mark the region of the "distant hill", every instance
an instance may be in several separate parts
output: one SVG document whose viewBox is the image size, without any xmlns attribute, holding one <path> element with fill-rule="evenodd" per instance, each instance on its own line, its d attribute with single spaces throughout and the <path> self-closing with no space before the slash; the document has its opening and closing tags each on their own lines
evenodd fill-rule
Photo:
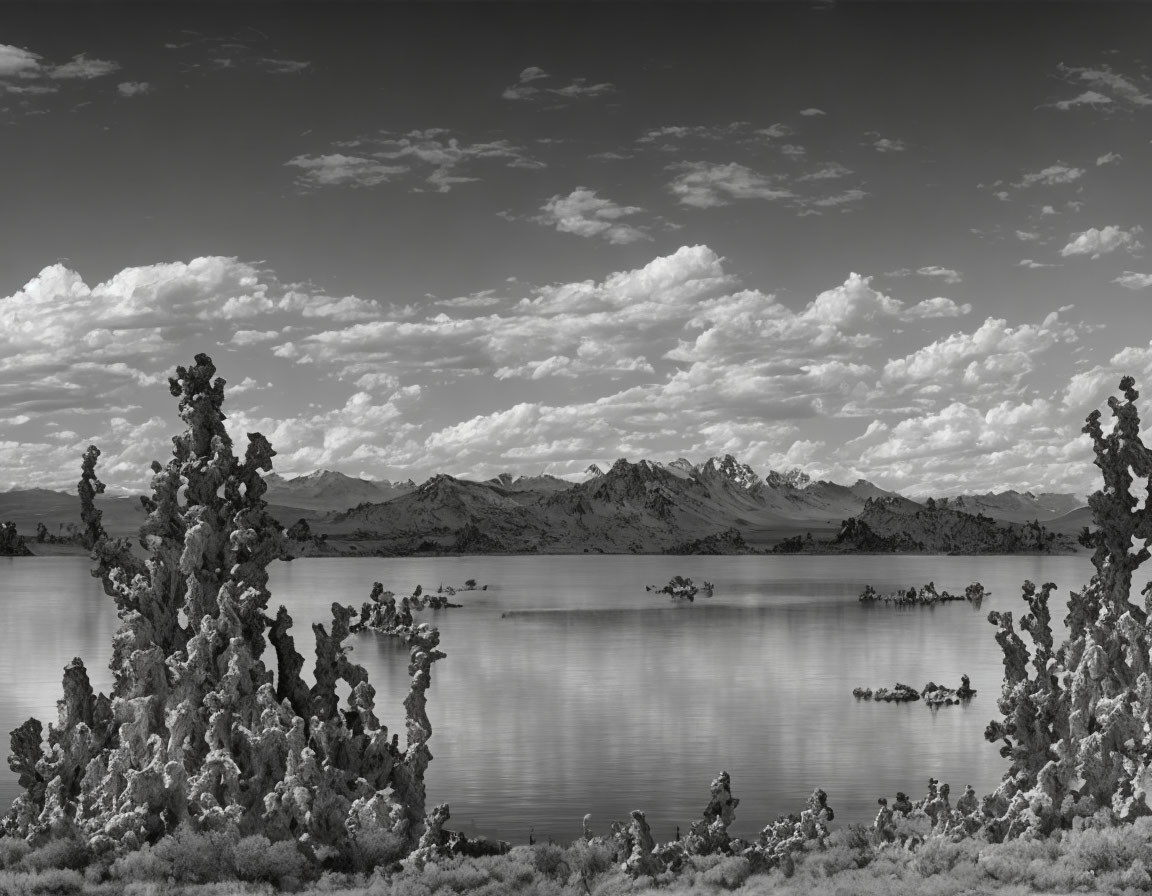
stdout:
<svg viewBox="0 0 1152 896">
<path fill-rule="evenodd" d="M 935 499 L 939 501 L 947 500 L 947 506 L 974 515 L 982 513 L 993 518 L 1023 523 L 1033 520 L 1044 521 L 1055 519 L 1079 508 L 1087 508 L 1087 499 L 1069 494 L 1019 492 L 1012 490 L 996 493 L 963 495 L 948 499 Z"/>
<path fill-rule="evenodd" d="M 995 519 L 984 514 L 974 515 L 955 509 L 953 504 L 931 501 L 925 506 L 897 497 L 869 500 L 860 514 L 846 520 L 834 539 L 822 542 L 794 537 L 774 549 L 781 553 L 891 552 L 898 553 L 949 553 L 972 554 L 995 553 L 1073 553 L 1077 542 L 1070 535 L 1050 529 L 1038 522 L 1018 523 Z"/>
<path fill-rule="evenodd" d="M 43 523 L 52 535 L 64 535 L 70 524 L 80 528 L 80 503 L 77 495 L 37 488 L 0 492 L 0 521 L 9 521 L 15 523 L 19 532 L 32 540 L 35 536 L 38 523 Z M 145 514 L 137 496 L 111 497 L 102 495 L 97 498 L 97 505 L 103 512 L 102 523 L 106 531 L 116 537 L 135 536 L 145 520 Z"/>
<path fill-rule="evenodd" d="M 449 553 L 660 553 L 735 553 L 768 550 L 791 538 L 785 549 L 853 551 L 884 550 L 980 552 L 1047 549 L 1028 541 L 1027 521 L 1045 522 L 1043 538 L 1054 532 L 1053 549 L 1063 550 L 1092 516 L 1073 496 L 1008 492 L 931 501 L 936 511 L 861 479 L 850 486 L 811 478 L 800 470 L 770 471 L 764 478 L 729 453 L 694 465 L 683 457 L 666 463 L 620 459 L 606 471 L 592 464 L 584 482 L 574 483 L 549 475 L 517 476 L 509 472 L 479 483 L 439 473 L 422 484 L 358 479 L 328 469 L 293 478 L 267 473 L 269 512 L 286 528 L 302 534 L 292 550 L 299 555 Z M 0 493 L 0 521 L 12 520 L 20 533 L 33 539 L 40 521 L 54 534 L 64 534 L 70 524 L 79 525 L 79 501 L 75 495 L 38 489 Z M 145 519 L 138 498 L 98 498 L 106 529 L 115 536 L 134 536 Z"/>
<path fill-rule="evenodd" d="M 681 458 L 668 464 L 618 459 L 608 471 L 590 468 L 588 480 L 573 485 L 547 476 L 544 482 L 501 476 L 479 484 L 443 475 L 434 477 L 408 494 L 377 505 L 363 506 L 335 515 L 311 527 L 335 541 L 348 540 L 363 550 L 379 550 L 386 553 L 445 552 L 650 553 L 668 552 L 735 553 L 764 549 L 798 530 L 834 536 L 844 519 L 861 511 L 869 497 L 896 497 L 863 480 L 850 487 L 823 482 L 812 483 L 802 475 L 773 475 L 768 482 L 729 454 L 694 465 Z"/>
<path fill-rule="evenodd" d="M 343 511 L 362 503 L 380 503 L 407 493 L 417 487 L 413 481 L 393 483 L 386 480 L 379 481 L 355 478 L 334 471 L 323 470 L 287 479 L 273 472 L 264 476 L 268 489 L 264 499 L 271 504 L 282 505 L 316 511 Z"/>
<path fill-rule="evenodd" d="M 550 475 L 528 476 L 521 476 L 517 477 L 510 473 L 502 473 L 498 476 L 486 481 L 482 484 L 495 486 L 512 491 L 537 491 L 544 492 L 563 491 L 572 487 L 573 483 Z"/>
</svg>

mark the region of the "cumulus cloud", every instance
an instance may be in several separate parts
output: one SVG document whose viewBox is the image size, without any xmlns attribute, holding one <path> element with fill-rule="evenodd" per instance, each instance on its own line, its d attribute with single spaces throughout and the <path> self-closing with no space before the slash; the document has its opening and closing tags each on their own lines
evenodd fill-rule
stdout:
<svg viewBox="0 0 1152 896">
<path fill-rule="evenodd" d="M 143 95 L 152 92 L 152 87 L 148 82 L 134 81 L 118 83 L 117 89 L 120 96 L 130 98 Z"/>
<path fill-rule="evenodd" d="M 813 107 L 802 109 L 799 114 L 802 116 L 810 117 L 815 116 L 825 116 L 826 114 L 823 110 Z"/>
<path fill-rule="evenodd" d="M 540 208 L 543 214 L 534 219 L 539 223 L 552 227 L 561 232 L 586 237 L 598 237 L 614 244 L 625 244 L 652 239 L 645 231 L 621 219 L 644 212 L 642 208 L 631 206 L 620 206 L 609 200 L 598 196 L 596 191 L 582 187 L 578 187 L 566 196 L 555 195 Z"/>
<path fill-rule="evenodd" d="M 1152 274 L 1148 274 L 1126 271 L 1112 281 L 1132 290 L 1144 289 L 1152 286 Z"/>
<path fill-rule="evenodd" d="M 900 152 L 907 150 L 907 145 L 903 140 L 895 138 L 888 138 L 875 135 L 875 139 L 870 143 L 876 150 L 883 153 Z"/>
<path fill-rule="evenodd" d="M 340 151 L 322 155 L 300 155 L 286 162 L 287 166 L 299 168 L 305 172 L 296 178 L 297 187 L 307 190 L 331 186 L 373 187 L 395 180 L 410 172 L 422 175 L 424 186 L 412 186 L 414 190 L 432 189 L 437 192 L 447 192 L 458 184 L 481 180 L 469 173 L 480 164 L 499 164 L 505 167 L 530 169 L 544 167 L 542 163 L 529 156 L 519 147 L 507 140 L 470 143 L 461 140 L 443 129 L 429 129 L 398 135 L 384 134 L 336 144 Z M 345 154 L 344 149 L 360 151 L 357 155 Z"/>
<path fill-rule="evenodd" d="M 838 163 L 829 163 L 820 166 L 814 170 L 800 177 L 799 180 L 804 181 L 836 179 L 852 174 L 852 170 Z"/>
<path fill-rule="evenodd" d="M 910 416 L 890 426 L 869 432 L 862 444 L 855 445 L 855 462 L 893 487 L 924 496 L 970 492 L 974 479 L 992 490 L 1018 488 L 1022 481 L 1034 482 L 1034 490 L 1065 491 L 1076 487 L 1066 476 L 1070 462 L 1075 455 L 1075 436 L 1068 428 L 1053 423 L 1060 417 L 1048 399 L 1036 398 L 1021 401 L 1007 400 L 983 407 L 959 400 L 927 413 Z"/>
<path fill-rule="evenodd" d="M 949 284 L 955 284 L 961 282 L 962 277 L 957 271 L 936 265 L 920 267 L 917 271 L 918 275 L 940 279 Z"/>
<path fill-rule="evenodd" d="M 62 64 L 54 64 L 46 60 L 39 54 L 28 49 L 0 43 L 0 96 L 7 94 L 19 98 L 25 107 L 34 112 L 39 111 L 34 104 L 38 99 L 60 93 L 62 89 L 69 88 L 68 82 L 85 81 L 103 77 L 120 69 L 119 64 L 113 61 L 89 57 L 85 54 L 79 54 L 70 61 Z"/>
<path fill-rule="evenodd" d="M 1022 188 L 1027 188 L 1038 185 L 1043 186 L 1059 185 L 1072 183 L 1082 177 L 1085 172 L 1081 169 L 1060 163 L 1056 163 L 1039 171 L 1025 174 L 1015 186 Z"/>
<path fill-rule="evenodd" d="M 896 385 L 931 383 L 948 383 L 951 388 L 962 386 L 977 391 L 986 389 L 1006 391 L 1019 387 L 1025 377 L 1033 371 L 1039 355 L 1057 346 L 1074 344 L 1079 338 L 1075 327 L 1060 320 L 1058 313 L 1053 312 L 1039 325 L 1023 324 L 1012 328 L 1005 319 L 989 318 L 973 333 L 956 333 L 928 345 L 904 357 L 888 360 L 883 369 L 883 381 Z"/>
<path fill-rule="evenodd" d="M 795 133 L 794 129 L 789 126 L 782 123 L 775 123 L 767 127 L 756 130 L 755 134 L 772 139 L 777 139 L 793 135 Z"/>
<path fill-rule="evenodd" d="M 1105 66 L 1095 68 L 1070 66 L 1062 64 L 1057 67 L 1061 75 L 1071 83 L 1077 83 L 1087 86 L 1089 90 L 1063 105 L 1056 103 L 1057 107 L 1064 109 L 1069 108 L 1073 105 L 1107 105 L 1114 102 L 1138 108 L 1146 108 L 1152 105 L 1152 96 L 1147 85 L 1148 78 L 1135 79 L 1120 74 Z"/>
<path fill-rule="evenodd" d="M 1111 151 L 1099 156 L 1096 160 L 1096 165 L 1101 166 L 1113 164 L 1117 164 L 1124 158 L 1119 154 Z"/>
<path fill-rule="evenodd" d="M 336 153 L 318 156 L 298 155 L 284 164 L 300 169 L 304 172 L 295 179 L 299 187 L 307 189 L 336 186 L 371 187 L 386 183 L 409 170 L 407 166 L 386 164 L 374 159 Z"/>
<path fill-rule="evenodd" d="M 1006 470 L 1037 443 L 1014 448 L 990 441 L 993 431 L 1020 433 L 1052 417 L 1026 386 L 1045 352 L 1074 343 L 1077 329 L 1054 315 L 1037 325 L 990 320 L 973 332 L 949 333 L 971 308 L 945 297 L 893 296 L 859 273 L 797 302 L 744 284 L 709 246 L 688 245 L 638 266 L 591 279 L 531 287 L 512 280 L 479 294 L 410 308 L 278 282 L 272 273 L 248 262 L 215 257 L 126 269 L 94 286 L 63 265 L 50 266 L 0 305 L 0 467 L 21 477 L 39 463 L 39 482 L 56 485 L 49 470 L 69 470 L 87 442 L 101 443 L 112 480 L 139 489 L 151 457 L 163 455 L 172 423 L 163 385 L 173 366 L 210 344 L 221 372 L 235 384 L 227 411 L 234 431 L 262 431 L 278 449 L 277 469 L 301 473 L 319 466 L 418 479 L 437 471 L 474 475 L 537 463 L 554 463 L 557 474 L 576 474 L 594 459 L 733 452 L 761 468 L 816 450 L 828 469 L 854 471 L 864 450 L 874 459 L 868 470 L 904 483 L 924 474 L 892 438 L 910 445 L 916 419 L 962 431 L 995 453 Z M 933 476 L 947 477 L 960 469 L 958 455 L 934 465 Z M 925 280 L 942 280 L 947 268 L 926 265 Z M 547 383 L 549 401 L 529 400 Z M 834 418 L 844 436 L 827 439 Z M 467 400 L 459 400 L 459 383 L 468 382 Z M 971 411 L 947 410 L 958 401 Z"/>
<path fill-rule="evenodd" d="M 4 44 L 0 44 L 0 78 L 15 77 L 24 77 L 41 73 L 41 59 L 40 55 L 23 48 Z"/>
<path fill-rule="evenodd" d="M 1071 236 L 1070 241 L 1060 252 L 1063 257 L 1087 255 L 1094 259 L 1122 248 L 1131 253 L 1136 253 L 1143 249 L 1143 245 L 1138 241 L 1137 236 L 1142 232 L 1142 228 L 1136 226 L 1126 231 L 1115 225 L 1109 225 L 1102 228 L 1092 228 Z"/>
<path fill-rule="evenodd" d="M 83 54 L 79 54 L 69 62 L 51 68 L 47 73 L 50 78 L 60 80 L 66 80 L 75 79 L 88 80 L 105 76 L 119 70 L 119 64 L 113 61 L 90 58 Z"/>
<path fill-rule="evenodd" d="M 699 162 L 685 162 L 670 167 L 679 172 L 668 188 L 681 204 L 702 208 L 707 208 L 730 204 L 734 201 L 747 199 L 778 200 L 791 198 L 795 195 L 791 190 L 777 186 L 776 180 L 738 163 L 714 164 Z"/>
</svg>

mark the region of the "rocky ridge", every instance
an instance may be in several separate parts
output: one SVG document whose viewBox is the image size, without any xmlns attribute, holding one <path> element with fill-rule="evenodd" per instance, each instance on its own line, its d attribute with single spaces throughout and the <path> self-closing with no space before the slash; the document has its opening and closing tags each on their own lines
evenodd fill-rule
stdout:
<svg viewBox="0 0 1152 896">
<path fill-rule="evenodd" d="M 291 549 L 295 556 L 444 553 L 745 553 L 780 548 L 781 552 L 852 551 L 968 552 L 1048 550 L 1021 532 L 1011 538 L 994 531 L 1032 505 L 1002 495 L 997 504 L 1007 515 L 991 526 L 961 509 L 973 503 L 967 498 L 916 503 L 861 479 L 850 485 L 812 479 L 800 470 L 771 471 L 764 477 L 728 453 L 695 465 L 682 457 L 669 462 L 617 460 L 606 472 L 593 463 L 584 482 L 573 483 L 545 474 L 518 477 L 508 472 L 479 483 L 440 473 L 421 483 L 360 480 L 327 470 L 289 479 L 271 473 L 265 477 L 270 514 L 295 534 Z M 67 512 L 69 520 L 76 520 L 74 497 L 47 491 L 50 501 L 26 491 L 27 501 L 12 493 L 0 493 L 0 520 L 10 500 L 18 527 L 31 535 L 41 521 Z M 119 535 L 134 531 L 144 519 L 138 503 L 125 499 L 103 499 L 101 507 L 125 507 L 111 515 L 108 530 Z M 1051 522 L 1061 535 L 1076 534 L 1086 521 L 1079 510 Z M 949 510 L 934 527 L 916 519 L 933 506 Z M 1072 496 L 1046 496 L 1043 503 L 1053 510 L 1076 503 Z M 52 507 L 47 516 L 31 513 L 30 506 Z M 993 511 L 989 496 L 977 496 Z"/>
</svg>

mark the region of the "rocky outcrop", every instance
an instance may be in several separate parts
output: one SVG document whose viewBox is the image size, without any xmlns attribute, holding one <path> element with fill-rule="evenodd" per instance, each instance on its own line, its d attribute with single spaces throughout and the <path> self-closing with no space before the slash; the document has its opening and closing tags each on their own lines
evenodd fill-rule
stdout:
<svg viewBox="0 0 1152 896">
<path fill-rule="evenodd" d="M 950 800 L 950 786 L 930 777 L 925 797 L 914 803 L 902 792 L 897 793 L 895 801 L 890 807 L 886 798 L 879 798 L 880 809 L 873 823 L 873 841 L 878 845 L 891 843 L 913 850 L 932 836 L 958 839 L 972 835 L 981 828 L 981 808 L 973 788 L 969 784 L 954 807 Z"/>
<path fill-rule="evenodd" d="M 701 538 L 676 544 L 665 550 L 666 555 L 726 555 L 746 553 L 750 550 L 741 533 L 733 526 L 722 532 L 711 534 Z"/>
<path fill-rule="evenodd" d="M 763 481 L 749 465 L 740 462 L 732 454 L 727 454 L 722 457 L 713 457 L 697 468 L 698 475 L 706 482 L 718 480 L 744 492 L 755 495 L 764 487 Z"/>
<path fill-rule="evenodd" d="M 977 692 L 970 687 L 970 678 L 966 674 L 961 676 L 961 685 L 954 690 L 930 681 L 919 691 L 905 684 L 898 683 L 891 689 L 884 687 L 875 689 L 859 687 L 853 689 L 853 696 L 861 700 L 873 700 L 883 702 L 910 702 L 923 700 L 928 707 L 935 708 L 957 704 L 971 699 Z"/>
<path fill-rule="evenodd" d="M 794 468 L 784 472 L 771 470 L 765 480 L 766 485 L 775 489 L 789 488 L 798 490 L 803 489 L 811 484 L 811 477 L 798 468 Z"/>
<path fill-rule="evenodd" d="M 913 586 L 906 591 L 879 593 L 870 585 L 866 585 L 857 599 L 862 603 L 878 603 L 882 602 L 886 605 L 901 606 L 931 606 L 943 602 L 967 601 L 978 606 L 988 593 L 980 582 L 972 583 L 966 587 L 964 594 L 952 594 L 946 590 L 939 592 L 932 581 L 918 589 Z"/>
<path fill-rule="evenodd" d="M 692 579 L 680 576 L 674 576 L 665 586 L 658 588 L 651 586 L 646 586 L 646 591 L 661 594 L 667 594 L 673 599 L 685 600 L 692 602 L 699 593 L 706 597 L 711 597 L 714 589 L 712 583 L 706 581 L 698 587 Z"/>
<path fill-rule="evenodd" d="M 427 625 L 417 626 L 413 619 L 412 610 L 458 608 L 460 604 L 450 603 L 446 593 L 428 594 L 423 593 L 421 586 L 417 586 L 412 595 L 401 599 L 398 604 L 393 593 L 384 589 L 381 583 L 377 582 L 373 585 L 369 601 L 362 604 L 359 619 L 350 626 L 353 633 L 368 630 L 387 635 L 399 637 L 413 646 L 419 645 L 428 650 L 433 650 L 438 642 L 438 632 L 434 629 L 429 630 L 436 635 L 434 640 L 423 640 L 426 636 L 418 633 L 419 629 L 428 629 Z"/>
<path fill-rule="evenodd" d="M 18 534 L 15 524 L 3 521 L 0 525 L 0 556 L 12 557 L 25 556 L 32 556 L 33 552 L 28 548 L 23 537 Z"/>
<path fill-rule="evenodd" d="M 898 682 L 893 689 L 881 687 L 874 690 L 867 688 L 855 688 L 852 693 L 857 699 L 872 700 L 883 702 L 913 702 L 921 699 L 921 693 L 911 686 Z"/>
<path fill-rule="evenodd" d="M 732 796 L 731 779 L 727 772 L 722 772 L 711 784 L 711 797 L 699 820 L 692 824 L 687 835 L 669 842 L 659 845 L 654 839 L 644 813 L 638 810 L 632 812 L 628 823 L 613 822 L 610 838 L 593 838 L 585 816 L 584 835 L 586 841 L 599 841 L 611 846 L 622 868 L 633 877 L 653 877 L 679 870 L 695 856 L 728 856 L 746 861 L 748 870 L 767 871 L 777 867 L 790 870 L 794 853 L 822 848 L 830 834 L 827 825 L 835 816 L 823 790 L 814 790 L 801 813 L 781 816 L 763 828 L 757 840 L 752 842 L 730 837 L 728 831 L 740 801 Z"/>
<path fill-rule="evenodd" d="M 13 733 L 11 763 L 25 788 L 2 823 L 6 834 L 34 841 L 64 835 L 83 838 L 96 853 L 129 851 L 186 825 L 195 830 L 293 840 L 312 857 L 335 855 L 362 866 L 400 858 L 416 847 L 425 831 L 424 773 L 431 758 L 426 700 L 432 662 L 438 658 L 433 632 L 412 640 L 403 748 L 376 716 L 375 693 L 363 668 L 350 661 L 346 646 L 353 609 L 333 603 L 331 628 L 316 624 L 315 685 L 310 688 L 299 677 L 305 661 L 296 650 L 286 609 L 268 618 L 268 565 L 282 554 L 285 535 L 266 512 L 264 479 L 275 453 L 262 434 L 250 434 L 243 460 L 235 457 L 222 410 L 225 385 L 208 356 L 198 354 L 192 368 L 179 367 L 169 385 L 187 429 L 173 440 L 173 456 L 165 468 L 156 463 L 141 539 L 150 560 L 135 564 L 101 530 L 98 514 L 85 516 L 99 575 L 116 604 L 121 623 L 113 642 L 111 695 L 93 694 L 82 660 L 66 668 L 58 721 L 48 726 L 46 751 L 40 744 L 41 723 L 31 719 Z M 97 492 L 94 449 L 85 454 L 84 479 L 91 499 Z M 269 641 L 276 651 L 276 674 L 263 661 Z"/>
<path fill-rule="evenodd" d="M 990 741 L 999 742 L 1011 765 L 1000 786 L 983 804 L 984 826 L 993 840 L 1069 827 L 1087 816 L 1101 816 L 1121 822 L 1152 814 L 1146 787 L 1152 779 L 1152 670 L 1149 659 L 1152 586 L 1145 586 L 1143 607 L 1130 601 L 1133 574 L 1151 555 L 1147 547 L 1132 548 L 1152 538 L 1152 506 L 1139 506 L 1152 480 L 1152 452 L 1141 441 L 1134 380 L 1126 376 L 1119 385 L 1124 397 L 1107 401 L 1115 419 L 1111 432 L 1105 433 L 1095 410 L 1082 430 L 1091 437 L 1104 486 L 1088 498 L 1096 525 L 1092 538 L 1095 573 L 1085 589 L 1070 594 L 1066 621 L 1068 638 L 1056 649 L 1048 601 L 1056 585 L 1024 583 L 1023 596 L 1028 612 L 1020 619 L 1020 631 L 1028 633 L 1031 649 L 1016 630 L 1011 612 L 990 612 L 1004 656 L 1005 676 L 999 706 L 1003 718 L 990 722 L 985 734 Z"/>
<path fill-rule="evenodd" d="M 843 522 L 834 544 L 854 550 L 872 552 L 916 552 L 973 554 L 990 553 L 1068 553 L 1075 549 L 1070 537 L 1048 530 L 1035 519 L 1023 524 L 1003 522 L 981 515 L 973 515 L 930 500 L 923 508 L 898 497 L 868 498 L 861 513 Z"/>
</svg>

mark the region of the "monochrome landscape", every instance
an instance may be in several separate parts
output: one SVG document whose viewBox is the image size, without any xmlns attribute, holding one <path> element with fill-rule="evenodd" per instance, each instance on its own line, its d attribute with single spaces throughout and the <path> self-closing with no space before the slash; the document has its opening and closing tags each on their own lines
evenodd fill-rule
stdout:
<svg viewBox="0 0 1152 896">
<path fill-rule="evenodd" d="M 1152 385 L 1146 183 L 1152 153 L 1152 79 L 1143 45 L 1152 14 L 1142 3 L 479 3 L 9 4 L 0 9 L 0 113 L 7 227 L 0 245 L 0 727 L 12 737 L 0 788 L 0 892 L 638 893 L 643 892 L 1145 892 L 1152 888 L 1152 600 L 1139 571 L 1152 537 L 1152 454 L 1141 441 L 1141 389 Z"/>
</svg>

